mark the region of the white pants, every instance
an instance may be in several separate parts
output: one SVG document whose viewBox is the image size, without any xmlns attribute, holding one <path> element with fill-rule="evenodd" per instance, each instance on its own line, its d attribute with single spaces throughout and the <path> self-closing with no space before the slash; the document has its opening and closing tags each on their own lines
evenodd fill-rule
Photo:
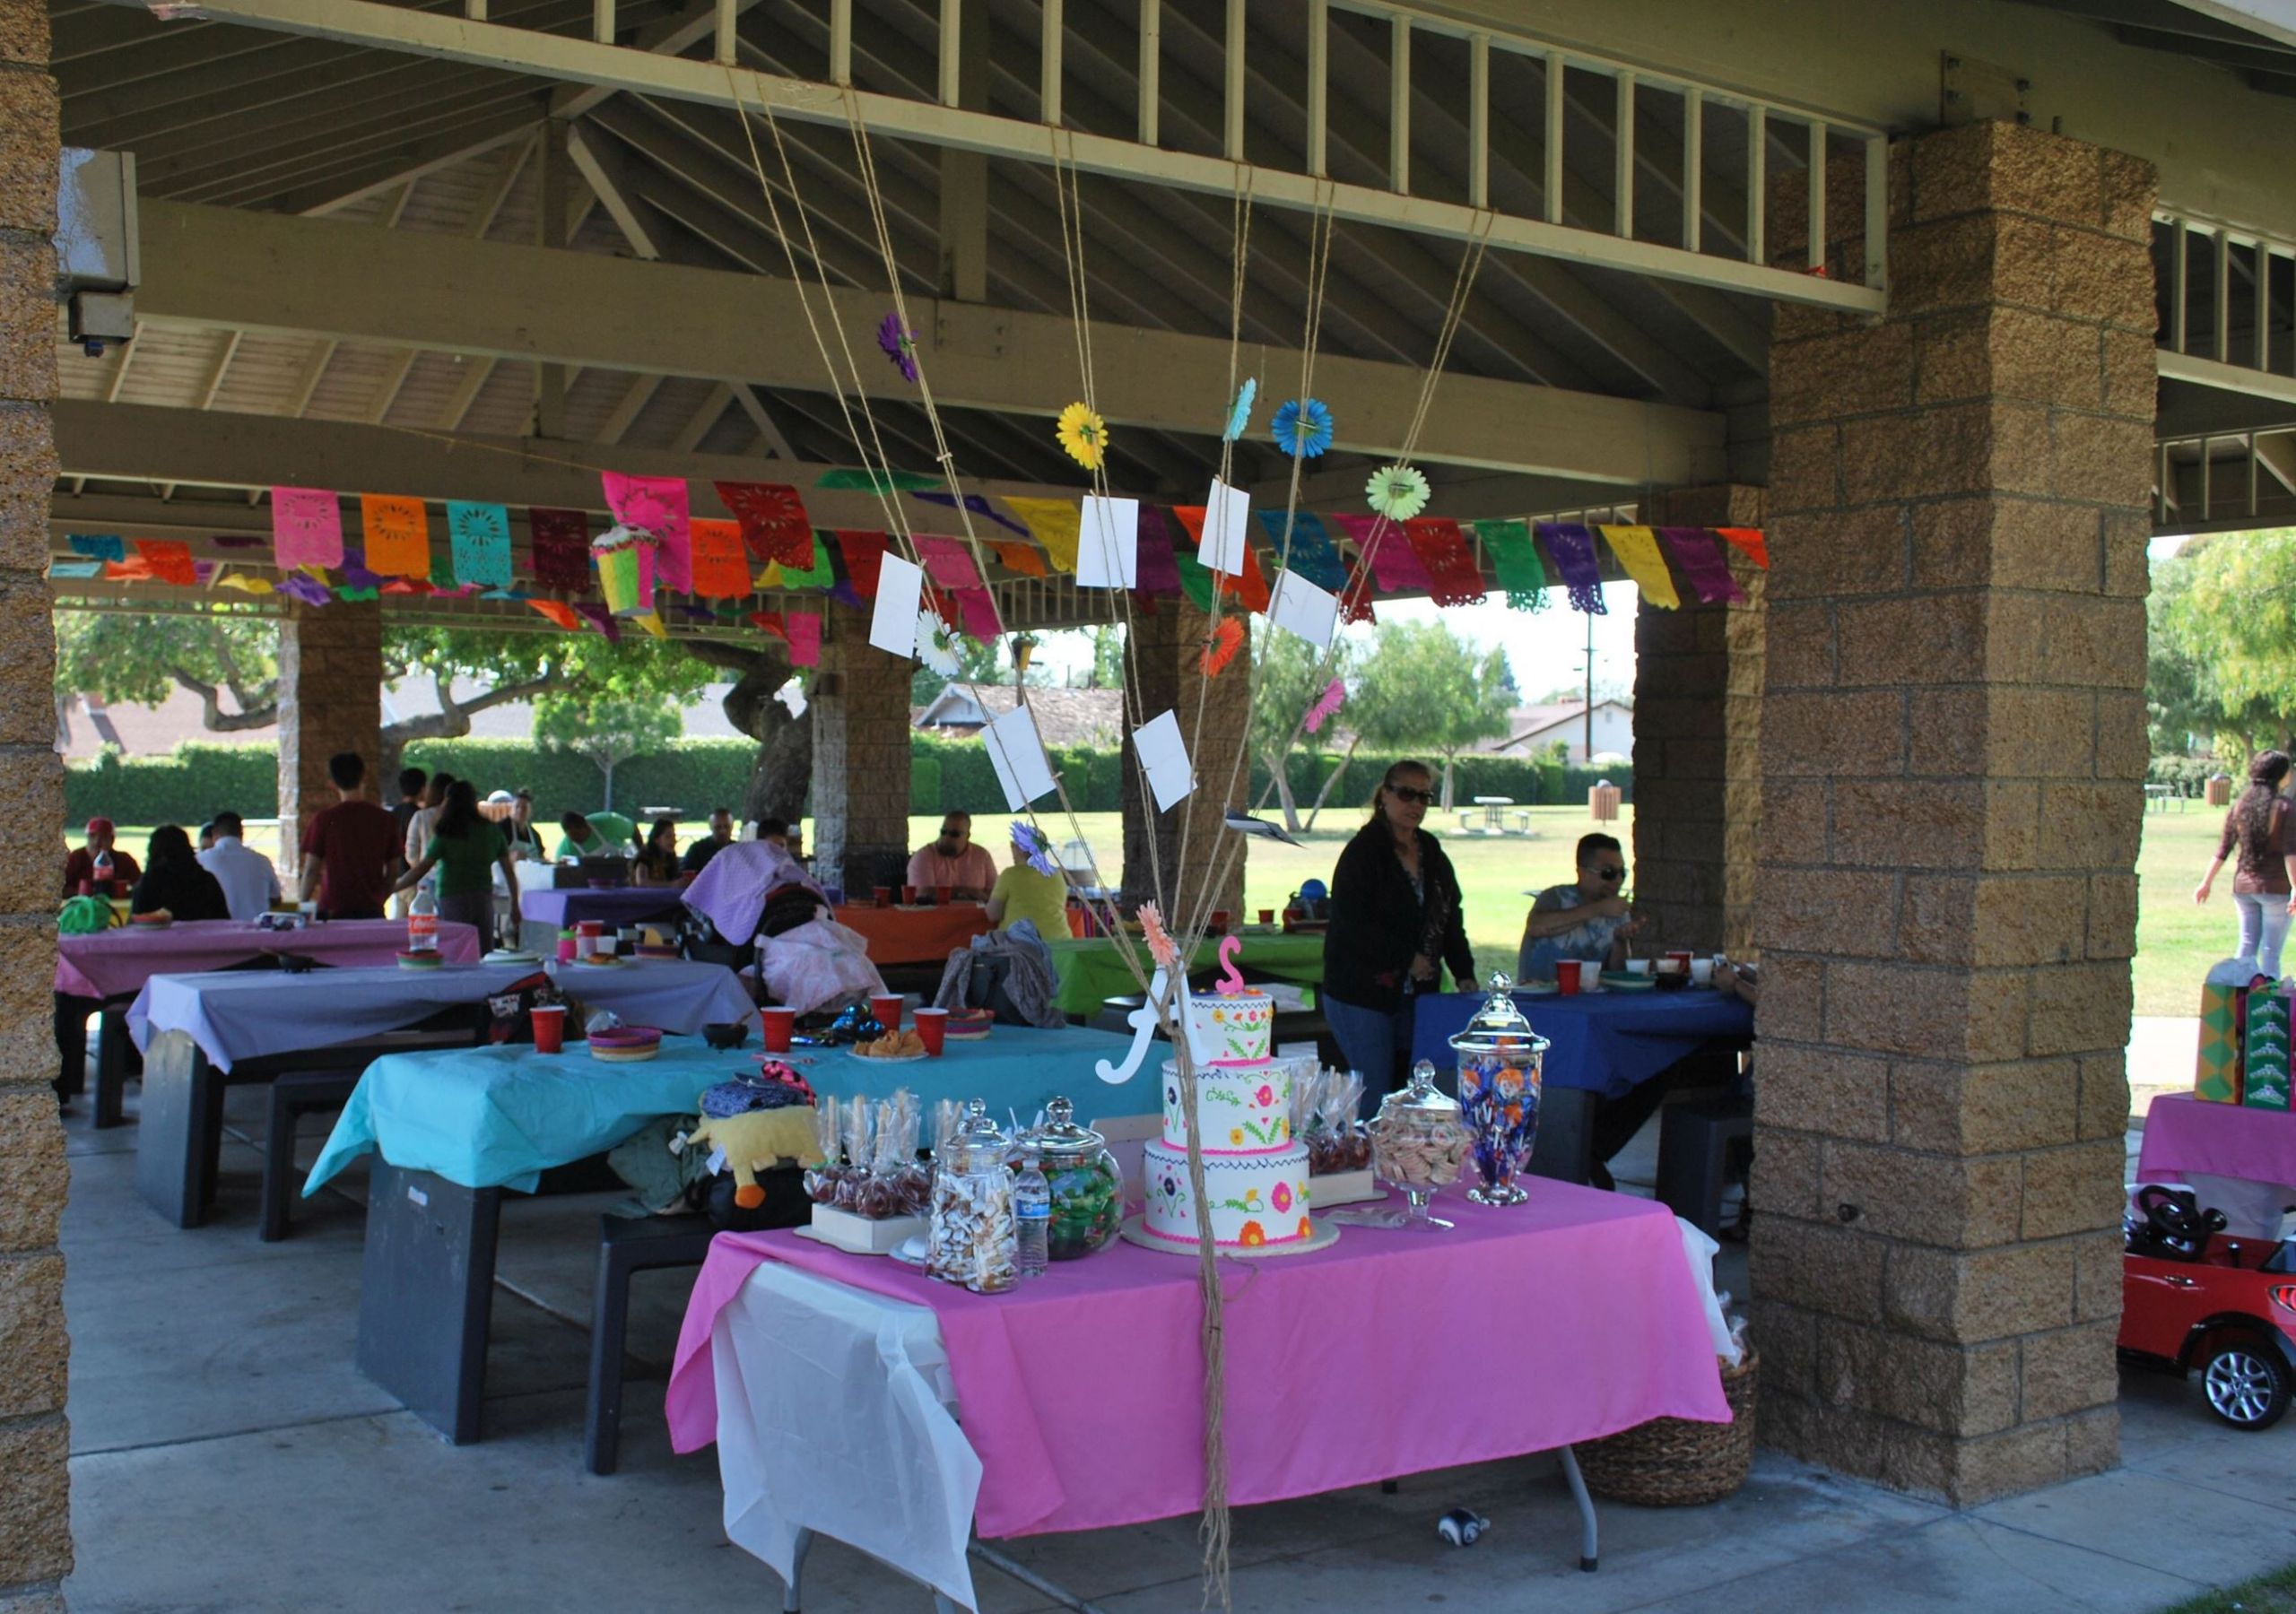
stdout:
<svg viewBox="0 0 2296 1614">
<path fill-rule="evenodd" d="M 2266 893 L 2252 894 L 2235 893 L 2233 899 L 2239 916 L 2239 939 L 2236 958 L 2257 960 L 2257 973 L 2276 981 L 2281 977 L 2281 954 L 2292 924 L 2288 896 Z"/>
</svg>

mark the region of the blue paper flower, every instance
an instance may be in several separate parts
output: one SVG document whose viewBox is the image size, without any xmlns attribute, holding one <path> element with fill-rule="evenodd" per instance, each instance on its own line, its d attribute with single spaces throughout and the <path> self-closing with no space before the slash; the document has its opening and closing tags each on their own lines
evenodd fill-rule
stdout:
<svg viewBox="0 0 2296 1614">
<path fill-rule="evenodd" d="M 1223 441 L 1231 442 L 1238 440 L 1245 432 L 1256 401 L 1257 378 L 1246 377 L 1232 405 L 1222 436 Z"/>
<path fill-rule="evenodd" d="M 1296 457 L 1318 457 L 1326 451 L 1333 442 L 1334 428 L 1332 413 L 1321 401 L 1312 399 L 1287 401 L 1277 412 L 1272 424 L 1273 436 L 1279 447 Z"/>
</svg>

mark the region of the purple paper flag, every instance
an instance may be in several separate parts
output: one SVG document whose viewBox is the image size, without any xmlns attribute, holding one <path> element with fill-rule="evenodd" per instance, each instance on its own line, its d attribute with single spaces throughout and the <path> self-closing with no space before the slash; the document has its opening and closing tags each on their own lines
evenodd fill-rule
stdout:
<svg viewBox="0 0 2296 1614">
<path fill-rule="evenodd" d="M 576 612 L 604 636 L 610 643 L 618 644 L 621 635 L 620 623 L 608 608 L 601 603 L 577 602 L 573 607 Z"/>
<path fill-rule="evenodd" d="M 277 591 L 312 607 L 325 606 L 332 603 L 333 595 L 327 588 L 307 576 L 296 574 L 283 577 L 277 586 Z"/>
<path fill-rule="evenodd" d="M 1161 507 L 1143 503 L 1140 510 L 1136 557 L 1135 594 L 1146 595 L 1169 595 L 1179 593 L 1180 580 L 1166 513 Z"/>
<path fill-rule="evenodd" d="M 1581 524 L 1556 524 L 1536 523 L 1535 532 L 1544 543 L 1568 590 L 1572 608 L 1587 614 L 1607 614 L 1594 536 L 1590 527 Z"/>
<path fill-rule="evenodd" d="M 1669 526 L 1657 529 L 1676 565 L 1703 603 L 1743 602 L 1744 595 L 1732 575 L 1717 541 L 1708 528 Z"/>
<path fill-rule="evenodd" d="M 1030 529 L 995 510 L 982 495 L 969 493 L 963 496 L 962 507 L 967 512 L 984 516 L 1023 538 L 1033 538 Z M 956 508 L 955 497 L 945 491 L 917 490 L 913 495 L 920 500 L 947 508 Z"/>
</svg>

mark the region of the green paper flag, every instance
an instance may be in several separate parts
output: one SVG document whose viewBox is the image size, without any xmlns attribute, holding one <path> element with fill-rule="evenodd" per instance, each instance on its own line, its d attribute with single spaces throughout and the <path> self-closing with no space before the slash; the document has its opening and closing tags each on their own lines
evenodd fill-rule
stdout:
<svg viewBox="0 0 2296 1614">
<path fill-rule="evenodd" d="M 1174 553 L 1181 586 L 1187 598 L 1200 610 L 1210 612 L 1213 609 L 1214 590 L 1212 573 L 1191 555 L 1182 552 L 1176 546 Z"/>
<path fill-rule="evenodd" d="M 1544 608 L 1547 575 L 1526 520 L 1481 520 L 1471 524 L 1491 560 L 1499 585 L 1507 591 L 1509 606 L 1518 610 L 1538 611 Z"/>
<path fill-rule="evenodd" d="M 817 530 L 813 535 L 813 553 L 808 566 L 802 569 L 784 562 L 780 564 L 781 584 L 785 588 L 827 588 L 835 586 L 835 575 L 828 556 L 828 546 L 822 542 L 821 534 Z"/>
<path fill-rule="evenodd" d="M 814 484 L 820 490 L 892 491 L 918 491 L 946 488 L 945 478 L 928 473 L 900 472 L 879 472 L 868 469 L 839 467 L 827 470 Z"/>
</svg>

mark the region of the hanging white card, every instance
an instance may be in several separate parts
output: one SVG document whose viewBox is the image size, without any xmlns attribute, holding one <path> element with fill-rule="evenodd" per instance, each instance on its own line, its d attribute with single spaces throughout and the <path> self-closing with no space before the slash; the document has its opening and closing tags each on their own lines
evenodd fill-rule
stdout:
<svg viewBox="0 0 2296 1614">
<path fill-rule="evenodd" d="M 1135 747 L 1160 811 L 1167 811 L 1191 794 L 1196 783 L 1175 710 L 1167 710 L 1134 732 Z"/>
<path fill-rule="evenodd" d="M 1309 581 L 1299 572 L 1288 569 L 1280 572 L 1271 595 L 1268 615 L 1271 622 L 1321 648 L 1327 647 L 1336 629 L 1339 603 L 1335 595 Z"/>
<path fill-rule="evenodd" d="M 1139 502 L 1136 499 L 1089 496 L 1083 498 L 1076 577 L 1078 586 L 1131 589 L 1136 587 Z"/>
<path fill-rule="evenodd" d="M 914 655 L 925 576 L 921 567 L 890 552 L 883 556 L 868 639 L 872 646 L 908 659 Z"/>
<path fill-rule="evenodd" d="M 1018 811 L 1054 789 L 1055 780 L 1032 715 L 1025 707 L 1018 707 L 990 722 L 983 731 L 983 740 L 999 783 L 1006 797 L 1009 811 Z"/>
<path fill-rule="evenodd" d="M 1243 575 L 1247 536 L 1251 499 L 1247 490 L 1231 488 L 1215 478 L 1206 497 L 1205 518 L 1197 559 L 1207 569 L 1231 576 Z"/>
</svg>

